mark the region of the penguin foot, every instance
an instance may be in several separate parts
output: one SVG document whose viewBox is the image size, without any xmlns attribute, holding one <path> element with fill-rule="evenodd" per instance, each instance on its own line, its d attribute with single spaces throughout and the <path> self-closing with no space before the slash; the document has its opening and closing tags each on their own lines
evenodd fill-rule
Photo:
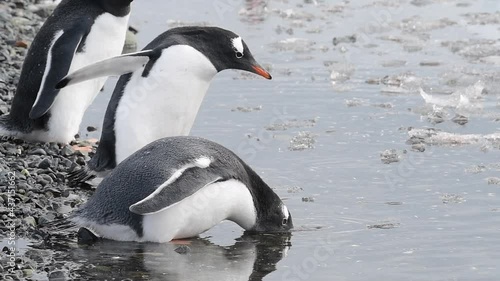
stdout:
<svg viewBox="0 0 500 281">
<path fill-rule="evenodd" d="M 77 235 L 78 240 L 78 244 L 83 244 L 90 245 L 95 243 L 101 240 L 101 238 L 99 237 L 94 233 L 90 230 L 86 228 L 83 227 L 79 229 Z"/>
<path fill-rule="evenodd" d="M 176 245 L 191 245 L 192 243 L 192 241 L 187 239 L 173 239 L 175 240 L 171 240 L 170 243 L 172 243 Z"/>
</svg>

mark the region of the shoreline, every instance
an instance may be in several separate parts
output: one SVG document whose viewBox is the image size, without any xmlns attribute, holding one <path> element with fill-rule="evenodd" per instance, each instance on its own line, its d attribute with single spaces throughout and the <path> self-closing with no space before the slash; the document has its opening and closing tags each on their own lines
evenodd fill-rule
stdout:
<svg viewBox="0 0 500 281">
<path fill-rule="evenodd" d="M 88 153 L 73 149 L 75 147 L 89 144 L 84 142 L 78 142 L 67 145 L 51 143 L 29 143 L 4 137 L 0 140 L 0 215 L 2 219 L 0 226 L 0 235 L 3 248 L 0 254 L 1 261 L 0 274 L 2 280 L 17 280 L 60 277 L 62 281 L 70 277 L 69 265 L 54 261 L 58 251 L 43 250 L 46 243 L 53 243 L 51 236 L 59 234 L 50 229 L 50 222 L 64 218 L 88 198 L 90 191 L 66 187 L 66 176 L 69 171 L 81 168 L 90 158 Z M 7 114 L 18 83 L 23 61 L 32 40 L 55 5 L 45 3 L 37 4 L 35 0 L 6 0 L 0 4 L 0 29 L 7 31 L 0 33 L 0 40 L 4 43 L 0 44 L 0 115 Z M 24 253 L 19 252 L 19 241 L 39 244 L 34 246 L 41 249 L 30 249 Z M 76 233 L 66 233 L 62 236 L 75 241 Z M 91 153 L 95 152 L 95 146 Z"/>
</svg>

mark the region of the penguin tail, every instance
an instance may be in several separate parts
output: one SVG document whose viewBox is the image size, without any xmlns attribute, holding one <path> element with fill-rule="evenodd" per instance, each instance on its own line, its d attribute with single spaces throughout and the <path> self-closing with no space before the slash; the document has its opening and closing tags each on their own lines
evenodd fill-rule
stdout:
<svg viewBox="0 0 500 281">
<path fill-rule="evenodd" d="M 40 224 L 38 229 L 34 232 L 33 237 L 34 239 L 42 241 L 38 246 L 42 248 L 51 248 L 55 246 L 66 248 L 68 244 L 74 242 L 77 238 L 77 233 L 78 227 L 75 223 L 71 221 L 71 218 L 62 218 Z"/>
<path fill-rule="evenodd" d="M 19 135 L 20 133 L 15 128 L 12 123 L 13 123 L 10 115 L 6 114 L 8 115 L 4 115 L 0 116 L 0 136 L 3 140 L 13 138 Z"/>
<path fill-rule="evenodd" d="M 96 172 L 92 170 L 87 166 L 83 166 L 83 167 L 79 169 L 75 169 L 69 172 L 67 176 L 67 182 L 68 186 L 73 187 L 88 187 L 92 185 L 87 182 L 89 181 L 95 178 L 96 178 L 97 174 Z"/>
</svg>

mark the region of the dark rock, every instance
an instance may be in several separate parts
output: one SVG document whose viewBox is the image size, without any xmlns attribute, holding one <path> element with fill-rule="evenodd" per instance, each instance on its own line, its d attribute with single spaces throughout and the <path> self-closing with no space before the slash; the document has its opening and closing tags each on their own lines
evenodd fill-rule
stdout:
<svg viewBox="0 0 500 281">
<path fill-rule="evenodd" d="M 47 155 L 47 152 L 42 148 L 36 148 L 34 149 L 29 152 L 28 151 L 28 155 L 38 155 L 43 156 Z"/>
<path fill-rule="evenodd" d="M 189 247 L 185 245 L 183 245 L 179 246 L 179 247 L 175 249 L 175 253 L 176 252 L 180 254 L 187 254 L 191 252 L 191 251 L 190 247 Z"/>
<path fill-rule="evenodd" d="M 37 176 L 37 183 L 39 183 L 43 186 L 46 186 L 53 183 L 53 179 L 48 175 L 44 174 Z"/>
<path fill-rule="evenodd" d="M 418 152 L 424 152 L 426 150 L 425 145 L 420 143 L 421 144 L 415 144 L 412 146 L 412 150 Z"/>
<path fill-rule="evenodd" d="M 73 162 L 71 160 L 67 159 L 63 159 L 61 162 L 61 163 L 64 167 L 69 168 L 72 166 Z"/>
<path fill-rule="evenodd" d="M 74 150 L 69 146 L 68 145 L 64 146 L 61 150 L 61 155 L 65 156 L 66 157 L 70 156 L 74 154 Z"/>
<path fill-rule="evenodd" d="M 43 159 L 38 165 L 38 168 L 41 169 L 47 169 L 51 167 L 52 165 L 52 161 L 48 158 Z"/>
<path fill-rule="evenodd" d="M 44 225 L 50 222 L 54 221 L 55 217 L 55 215 L 51 213 L 47 213 L 49 214 L 42 215 L 38 220 L 39 225 Z"/>
<path fill-rule="evenodd" d="M 65 273 L 63 271 L 57 270 L 58 271 L 53 271 L 49 273 L 49 281 L 64 281 L 68 280 Z"/>
<path fill-rule="evenodd" d="M 80 228 L 77 233 L 78 241 L 79 244 L 92 244 L 100 240 L 100 238 L 98 237 L 92 232 L 86 228 Z"/>
<path fill-rule="evenodd" d="M 79 156 L 76 161 L 76 163 L 83 166 L 84 165 L 86 165 L 86 162 L 84 157 L 80 156 Z"/>
<path fill-rule="evenodd" d="M 452 117 L 452 122 L 453 122 L 457 124 L 462 125 L 462 126 L 468 123 L 469 121 L 470 120 L 466 117 L 461 115 L 456 115 L 453 119 Z"/>
<path fill-rule="evenodd" d="M 92 132 L 97 131 L 97 128 L 93 126 L 88 126 L 87 129 L 88 132 Z"/>
</svg>

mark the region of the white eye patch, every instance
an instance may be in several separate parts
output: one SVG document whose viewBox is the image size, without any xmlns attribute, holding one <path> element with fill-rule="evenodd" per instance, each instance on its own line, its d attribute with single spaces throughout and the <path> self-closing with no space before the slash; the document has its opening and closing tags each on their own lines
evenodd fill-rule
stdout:
<svg viewBox="0 0 500 281">
<path fill-rule="evenodd" d="M 289 218 L 289 212 L 286 206 L 284 205 L 282 205 L 282 210 L 286 220 L 287 219 Z"/>
<path fill-rule="evenodd" d="M 235 51 L 241 53 L 243 55 L 244 53 L 244 49 L 243 42 L 241 37 L 235 37 L 237 38 L 233 38 L 232 41 L 233 49 L 234 47 Z"/>
</svg>

